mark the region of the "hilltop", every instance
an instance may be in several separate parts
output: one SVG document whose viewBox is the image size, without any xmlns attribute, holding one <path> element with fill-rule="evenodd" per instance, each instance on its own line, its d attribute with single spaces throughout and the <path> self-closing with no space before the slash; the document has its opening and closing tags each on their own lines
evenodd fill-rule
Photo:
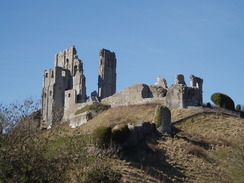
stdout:
<svg viewBox="0 0 244 183">
<path fill-rule="evenodd" d="M 241 182 L 244 178 L 243 169 L 244 157 L 243 153 L 244 147 L 243 139 L 244 119 L 218 112 L 201 112 L 196 108 L 190 109 L 177 109 L 171 110 L 172 116 L 174 137 L 164 136 L 160 137 L 156 136 L 148 136 L 144 142 L 118 156 L 114 154 L 115 159 L 110 156 L 104 155 L 114 163 L 111 166 L 113 170 L 120 173 L 124 182 L 217 182 Z M 102 112 L 87 123 L 77 128 L 71 130 L 68 126 L 68 122 L 57 126 L 54 131 L 57 130 L 58 136 L 55 140 L 59 138 L 76 136 L 78 134 L 91 134 L 94 130 L 100 126 L 109 126 L 113 127 L 117 125 L 130 124 L 136 124 L 142 121 L 152 122 L 156 104 L 149 104 L 145 105 L 137 105 L 112 108 Z"/>
</svg>

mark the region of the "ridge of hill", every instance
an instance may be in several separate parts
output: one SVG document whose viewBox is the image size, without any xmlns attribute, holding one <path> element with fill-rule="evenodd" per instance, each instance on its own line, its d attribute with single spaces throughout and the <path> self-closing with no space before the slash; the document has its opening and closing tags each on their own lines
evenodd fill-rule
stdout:
<svg viewBox="0 0 244 183">
<path fill-rule="evenodd" d="M 148 137 L 146 141 L 142 144 L 125 153 L 126 155 L 117 160 L 113 168 L 122 174 L 122 178 L 123 182 L 185 182 L 240 182 L 244 180 L 244 139 L 243 131 L 244 127 L 244 119 L 219 112 L 213 112 L 205 113 L 193 108 L 194 109 L 171 109 L 173 125 L 174 137 Z M 113 127 L 117 125 L 128 124 L 136 124 L 143 121 L 153 122 L 155 108 L 157 104 L 148 104 L 146 105 L 137 105 L 112 108 L 101 113 L 87 123 L 75 129 L 70 129 L 66 128 L 66 133 L 71 135 L 77 134 L 90 133 L 99 126 L 109 126 Z"/>
</svg>

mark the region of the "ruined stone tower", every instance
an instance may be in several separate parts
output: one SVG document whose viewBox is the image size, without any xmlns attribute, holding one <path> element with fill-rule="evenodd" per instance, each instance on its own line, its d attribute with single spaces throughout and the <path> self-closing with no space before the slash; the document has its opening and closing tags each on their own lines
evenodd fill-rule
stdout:
<svg viewBox="0 0 244 183">
<path fill-rule="evenodd" d="M 42 92 L 42 118 L 43 120 L 42 124 L 42 128 L 46 128 L 56 122 L 61 120 L 63 115 L 64 110 L 64 106 L 70 103 L 81 103 L 86 101 L 86 87 L 85 83 L 86 81 L 85 77 L 83 73 L 83 64 L 81 60 L 77 56 L 75 47 L 73 46 L 55 55 L 54 65 L 54 69 L 44 70 L 44 80 Z"/>
<path fill-rule="evenodd" d="M 170 87 L 167 92 L 166 98 L 167 106 L 170 108 L 186 108 L 189 106 L 198 106 L 202 104 L 203 103 L 202 92 L 203 79 L 200 78 L 193 75 L 190 76 L 191 87 L 190 85 L 190 87 L 186 85 L 184 78 L 185 77 L 181 74 L 180 74 L 176 76 L 175 84 Z"/>
<path fill-rule="evenodd" d="M 98 97 L 100 100 L 104 98 L 108 97 L 116 93 L 116 57 L 115 53 L 105 49 L 102 49 L 99 53 L 100 57 L 99 62 L 99 66 L 98 85 Z"/>
</svg>

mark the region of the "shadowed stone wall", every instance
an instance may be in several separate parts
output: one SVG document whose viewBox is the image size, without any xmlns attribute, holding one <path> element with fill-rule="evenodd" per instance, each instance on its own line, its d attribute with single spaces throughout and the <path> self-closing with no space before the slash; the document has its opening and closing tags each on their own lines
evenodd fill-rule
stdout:
<svg viewBox="0 0 244 183">
<path fill-rule="evenodd" d="M 100 100 L 104 98 L 108 97 L 116 93 L 116 58 L 115 53 L 105 49 L 102 49 L 99 53 L 100 57 L 99 62 L 98 84 L 98 97 Z"/>
</svg>

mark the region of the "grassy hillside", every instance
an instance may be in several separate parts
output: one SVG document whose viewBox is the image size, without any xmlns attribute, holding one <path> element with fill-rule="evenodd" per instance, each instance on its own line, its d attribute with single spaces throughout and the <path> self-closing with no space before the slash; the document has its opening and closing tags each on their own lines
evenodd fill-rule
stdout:
<svg viewBox="0 0 244 183">
<path fill-rule="evenodd" d="M 23 140 L 23 143 L 19 148 L 21 152 L 11 151 L 12 154 L 17 153 L 11 160 L 15 162 L 23 161 L 23 165 L 18 163 L 20 171 L 15 173 L 11 166 L 7 167 L 15 174 L 19 173 L 23 183 L 28 179 L 43 180 L 38 177 L 29 176 L 38 173 L 43 177 L 50 176 L 43 181 L 51 182 L 56 182 L 54 180 L 61 182 L 169 182 L 243 182 L 244 178 L 244 136 L 243 132 L 244 126 L 244 119 L 218 113 L 201 113 L 196 116 L 197 110 L 191 109 L 180 109 L 171 111 L 173 121 L 184 119 L 177 123 L 173 123 L 174 137 L 168 137 L 148 136 L 144 142 L 137 146 L 122 151 L 116 148 L 111 148 L 102 150 L 97 148 L 91 143 L 92 139 L 90 134 L 99 126 L 113 126 L 123 124 L 136 124 L 142 121 L 147 121 L 152 122 L 156 105 L 140 105 L 114 108 L 106 110 L 85 124 L 75 129 L 68 128 L 68 123 L 55 126 L 50 130 L 44 131 L 31 137 L 30 144 Z M 8 163 L 9 156 L 5 155 L 6 162 L 1 159 L 0 164 Z M 35 167 L 44 167 L 47 171 L 39 172 Z M 33 151 L 23 151 L 23 144 L 25 148 Z M 2 148 L 0 153 L 4 152 L 6 148 Z M 4 171 L 6 167 L 1 166 Z M 6 179 L 7 180 L 17 180 L 15 179 Z M 8 177 L 12 174 L 6 174 Z"/>
<path fill-rule="evenodd" d="M 200 114 L 200 115 L 190 118 L 174 125 L 174 126 L 178 133 L 176 134 L 175 138 L 168 138 L 159 141 L 159 147 L 163 149 L 168 157 L 166 161 L 173 165 L 175 167 L 179 167 L 180 171 L 186 176 L 185 180 L 188 182 L 243 182 L 244 178 L 244 135 L 243 131 L 244 127 L 244 120 L 234 117 L 222 114 Z"/>
</svg>

